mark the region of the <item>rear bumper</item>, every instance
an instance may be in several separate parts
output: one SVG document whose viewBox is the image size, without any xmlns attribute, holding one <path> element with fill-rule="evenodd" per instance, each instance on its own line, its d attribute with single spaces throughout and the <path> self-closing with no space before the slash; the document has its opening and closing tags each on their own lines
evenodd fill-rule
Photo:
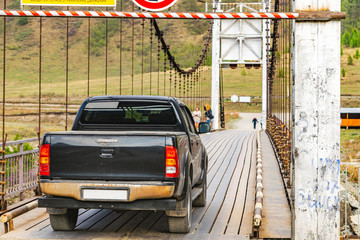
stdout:
<svg viewBox="0 0 360 240">
<path fill-rule="evenodd" d="M 70 208 L 77 209 L 81 208 L 102 209 L 125 210 L 159 210 L 157 211 L 174 210 L 176 207 L 176 199 L 161 199 L 143 200 L 139 200 L 132 202 L 103 202 L 85 201 L 81 201 L 71 198 L 55 197 L 51 197 L 45 196 L 47 197 L 40 197 L 38 200 L 38 207 L 55 208 Z"/>
<path fill-rule="evenodd" d="M 88 181 L 66 180 L 51 180 L 41 179 L 40 184 L 42 192 L 48 195 L 60 197 L 72 198 L 81 201 L 87 201 L 106 202 L 104 201 L 111 202 L 109 200 L 101 199 L 92 200 L 84 199 L 83 194 L 82 195 L 84 189 L 104 190 L 113 190 L 122 189 L 128 191 L 128 198 L 120 201 L 123 202 L 131 202 L 142 199 L 159 199 L 170 198 L 173 196 L 175 188 L 175 182 L 163 182 L 159 181 L 147 182 L 119 182 L 97 181 Z"/>
</svg>

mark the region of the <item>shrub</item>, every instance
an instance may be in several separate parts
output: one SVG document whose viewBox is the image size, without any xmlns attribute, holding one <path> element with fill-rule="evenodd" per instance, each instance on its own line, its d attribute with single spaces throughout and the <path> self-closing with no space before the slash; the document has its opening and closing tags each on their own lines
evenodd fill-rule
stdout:
<svg viewBox="0 0 360 240">
<path fill-rule="evenodd" d="M 346 71 L 343 67 L 341 73 L 343 78 L 344 76 L 345 78 Z"/>
<path fill-rule="evenodd" d="M 343 54 L 343 47 L 341 45 L 341 52 L 340 52 L 342 56 Z"/>
<path fill-rule="evenodd" d="M 29 22 L 28 17 L 20 17 L 17 22 L 16 24 L 20 26 L 24 26 L 28 24 Z"/>
<path fill-rule="evenodd" d="M 354 55 L 354 58 L 358 60 L 360 58 L 360 54 L 359 49 L 357 49 Z"/>
<path fill-rule="evenodd" d="M 11 154 L 20 152 L 20 145 L 14 145 L 11 147 L 5 147 L 5 154 Z M 33 147 L 28 143 L 24 143 L 23 146 L 23 151 L 28 151 L 33 150 Z M 21 140 L 22 138 L 22 136 L 18 133 L 17 132 L 13 140 L 14 141 Z"/>
<path fill-rule="evenodd" d="M 241 74 L 242 76 L 246 76 L 247 74 L 245 69 L 242 69 Z"/>
<path fill-rule="evenodd" d="M 342 35 L 341 40 L 342 44 L 343 44 L 348 47 L 354 48 L 355 47 L 360 47 L 360 33 L 358 29 L 354 28 L 351 30 L 345 30 L 345 31 Z"/>
<path fill-rule="evenodd" d="M 346 64 L 350 65 L 353 65 L 353 59 L 351 55 L 348 55 L 348 63 Z"/>
<path fill-rule="evenodd" d="M 106 32 L 106 25 L 105 21 L 102 21 L 98 23 L 91 29 L 91 43 L 90 41 L 91 49 L 91 54 L 94 55 L 99 56 L 103 54 L 104 53 L 103 48 L 106 44 L 106 38 L 105 40 Z M 119 21 L 115 21 L 109 20 L 108 23 L 108 37 L 109 39 L 117 33 L 119 29 Z M 87 45 L 87 41 L 86 39 L 86 43 Z"/>
<path fill-rule="evenodd" d="M 20 46 L 16 45 L 9 45 L 11 46 L 7 46 L 5 47 L 9 50 L 19 50 L 20 48 Z"/>
</svg>

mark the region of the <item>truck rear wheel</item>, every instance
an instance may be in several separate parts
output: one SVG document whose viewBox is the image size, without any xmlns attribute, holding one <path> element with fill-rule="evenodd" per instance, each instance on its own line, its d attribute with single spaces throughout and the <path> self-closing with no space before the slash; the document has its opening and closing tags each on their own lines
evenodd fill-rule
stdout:
<svg viewBox="0 0 360 240">
<path fill-rule="evenodd" d="M 70 231 L 74 229 L 75 228 L 78 216 L 78 209 L 67 209 L 67 212 L 64 214 L 49 214 L 50 221 L 51 227 L 52 227 L 54 231 Z"/>
<path fill-rule="evenodd" d="M 206 155 L 205 157 L 204 166 L 204 174 L 203 178 L 201 182 L 198 186 L 195 187 L 199 188 L 203 189 L 202 190 L 201 194 L 193 201 L 193 206 L 198 207 L 202 207 L 206 206 L 206 202 L 207 188 L 207 164 L 208 160 Z"/>
<path fill-rule="evenodd" d="M 187 211 L 187 215 L 183 217 L 174 217 L 168 216 L 169 232 L 176 233 L 187 233 L 189 232 L 191 228 L 192 211 L 192 207 L 191 186 L 191 182 L 189 177 L 188 179 L 187 190 L 185 199 L 181 201 L 185 201 L 186 211 Z"/>
</svg>

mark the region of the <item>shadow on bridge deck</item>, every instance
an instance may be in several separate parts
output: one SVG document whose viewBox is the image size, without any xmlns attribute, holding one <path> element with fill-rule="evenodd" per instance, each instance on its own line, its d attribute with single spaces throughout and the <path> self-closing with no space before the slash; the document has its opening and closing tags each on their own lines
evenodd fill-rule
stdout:
<svg viewBox="0 0 360 240">
<path fill-rule="evenodd" d="M 255 196 L 255 183 L 256 137 L 255 131 L 247 131 L 229 130 L 202 136 L 209 155 L 207 207 L 193 209 L 192 228 L 190 234 L 168 234 L 167 218 L 164 212 L 142 211 L 122 211 L 116 212 L 111 210 L 85 209 L 80 210 L 76 230 L 69 232 L 54 232 L 49 224 L 49 219 L 44 209 L 36 209 L 14 220 L 15 230 L 1 236 L 1 239 L 107 239 L 115 238 L 138 239 L 249 239 L 253 232 L 252 226 Z"/>
</svg>

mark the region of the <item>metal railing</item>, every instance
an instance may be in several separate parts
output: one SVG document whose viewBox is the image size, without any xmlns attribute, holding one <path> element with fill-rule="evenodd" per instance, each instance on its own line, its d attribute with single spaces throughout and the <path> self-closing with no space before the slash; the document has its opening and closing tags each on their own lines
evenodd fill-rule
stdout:
<svg viewBox="0 0 360 240">
<path fill-rule="evenodd" d="M 3 196 L 2 201 L 7 201 L 12 198 L 19 197 L 21 201 L 25 198 L 24 194 L 26 191 L 36 189 L 38 185 L 38 164 L 39 150 L 37 147 L 38 138 L 33 138 L 29 139 L 21 140 L 16 141 L 6 142 L 5 146 L 9 146 L 14 149 L 14 148 L 19 149 L 19 152 L 5 155 L 5 161 L 2 161 L 2 164 L 5 164 L 5 170 L 3 174 L 5 175 L 5 181 L 1 183 L 5 185 L 4 190 L 1 194 Z M 32 150 L 24 151 L 24 144 L 32 142 L 36 142 L 36 147 Z M 2 144 L 0 142 L 0 148 L 2 148 Z M 1 156 L 1 160 L 3 160 L 3 156 Z"/>
<path fill-rule="evenodd" d="M 341 218 L 340 222 L 341 228 L 341 234 L 346 238 L 352 238 L 360 235 L 360 177 L 360 162 L 341 162 L 341 175 L 340 198 L 340 203 Z"/>
</svg>

